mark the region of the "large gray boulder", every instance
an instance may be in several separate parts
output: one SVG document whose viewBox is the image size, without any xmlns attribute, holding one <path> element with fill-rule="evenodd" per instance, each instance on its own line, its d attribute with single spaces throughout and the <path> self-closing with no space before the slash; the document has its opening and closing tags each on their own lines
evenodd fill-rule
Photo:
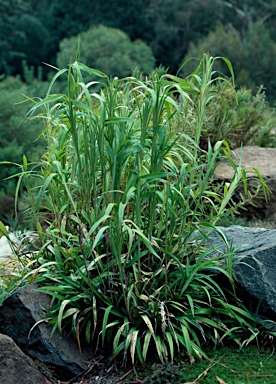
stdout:
<svg viewBox="0 0 276 384">
<path fill-rule="evenodd" d="M 0 332 L 7 335 L 12 338 L 24 353 L 40 361 L 45 365 L 55 369 L 55 374 L 63 380 L 69 380 L 85 371 L 88 367 L 88 362 L 92 354 L 91 348 L 86 349 L 80 353 L 76 343 L 69 335 L 64 335 L 60 336 L 58 332 L 51 334 L 51 327 L 47 326 L 47 323 L 42 321 L 45 317 L 45 310 L 51 307 L 51 301 L 50 296 L 37 291 L 37 285 L 27 285 L 22 288 L 7 298 L 0 309 Z M 34 327 L 37 322 L 39 323 Z"/>
<path fill-rule="evenodd" d="M 23 353 L 10 337 L 0 334 L 0 383 L 10 384 L 14 384 L 18 383 L 23 384 L 29 384 L 33 383 L 38 384 L 45 384 L 46 382 L 43 375 L 33 361 Z"/>
<path fill-rule="evenodd" d="M 258 311 L 259 314 L 268 319 L 276 321 L 276 229 L 269 230 L 260 228 L 251 228 L 239 226 L 231 226 L 227 228 L 218 227 L 225 235 L 229 242 L 237 252 L 234 265 L 234 276 L 237 286 L 239 295 L 242 300 L 253 312 Z M 213 231 L 209 237 L 211 245 L 215 247 L 221 245 L 220 252 L 227 250 L 221 238 Z"/>
<path fill-rule="evenodd" d="M 248 211 L 240 210 L 241 215 L 249 217 L 259 216 L 265 218 L 273 217 L 276 213 L 276 148 L 264 148 L 256 146 L 247 146 L 235 149 L 232 154 L 232 158 L 237 167 L 240 163 L 240 159 L 242 159 L 241 166 L 246 169 L 248 177 L 250 178 L 249 183 L 249 188 L 255 185 L 254 178 L 256 180 L 257 176 L 253 168 L 257 168 L 267 184 L 271 192 L 268 201 L 266 201 L 262 192 L 259 193 L 259 197 L 253 200 L 255 206 L 248 204 L 246 207 Z M 222 181 L 226 182 L 231 180 L 234 174 L 233 167 L 227 162 L 222 162 L 217 168 L 215 172 L 215 178 Z M 237 195 L 243 191 L 242 185 Z"/>
</svg>

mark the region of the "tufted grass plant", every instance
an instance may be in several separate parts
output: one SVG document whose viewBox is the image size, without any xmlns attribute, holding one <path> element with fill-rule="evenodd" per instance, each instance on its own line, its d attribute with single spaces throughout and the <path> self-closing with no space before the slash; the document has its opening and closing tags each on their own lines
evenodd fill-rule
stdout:
<svg viewBox="0 0 276 384">
<path fill-rule="evenodd" d="M 30 113 L 44 119 L 48 148 L 39 164 L 29 164 L 25 157 L 19 176 L 28 189 L 30 200 L 30 216 L 34 217 L 41 244 L 36 260 L 36 268 L 30 275 L 30 280 L 40 283 L 40 290 L 54 297 L 53 306 L 46 316 L 50 324 L 61 332 L 69 327 L 81 348 L 84 343 L 92 343 L 98 348 L 108 350 L 115 359 L 120 356 L 125 364 L 130 360 L 134 366 L 138 359 L 142 363 L 155 356 L 163 363 L 173 360 L 178 351 L 185 350 L 191 362 L 204 355 L 203 344 L 209 339 L 215 344 L 229 337 L 240 345 L 257 337 L 255 320 L 235 298 L 233 292 L 226 297 L 225 290 L 216 281 L 215 276 L 219 272 L 233 285 L 232 271 L 223 256 L 212 258 L 212 249 L 205 246 L 209 231 L 216 230 L 227 244 L 225 237 L 215 226 L 226 210 L 232 209 L 232 195 L 241 181 L 246 184 L 246 172 L 232 163 L 227 141 L 217 142 L 213 147 L 209 144 L 207 151 L 202 151 L 199 146 L 206 107 L 212 98 L 213 82 L 213 64 L 218 58 L 204 56 L 194 74 L 185 79 L 155 72 L 148 78 L 134 77 L 109 79 L 105 74 L 90 68 L 76 61 L 66 69 L 59 70 L 54 77 L 45 98 L 35 104 Z M 235 169 L 234 177 L 221 193 L 213 192 L 211 183 L 218 161 L 226 157 Z M 175 122 L 185 108 L 194 108 L 196 133 L 194 138 L 177 129 Z M 52 88 L 58 78 L 65 76 L 68 83 L 67 94 L 52 94 Z M 83 82 L 83 73 L 97 79 L 88 83 Z M 230 61 L 224 59 L 231 71 Z M 229 81 L 221 77 L 215 81 Z"/>
</svg>

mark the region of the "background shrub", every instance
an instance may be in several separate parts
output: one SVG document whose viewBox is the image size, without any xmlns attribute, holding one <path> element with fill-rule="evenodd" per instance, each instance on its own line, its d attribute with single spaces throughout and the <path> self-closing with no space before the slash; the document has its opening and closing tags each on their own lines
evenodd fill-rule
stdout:
<svg viewBox="0 0 276 384">
<path fill-rule="evenodd" d="M 242 146 L 249 145 L 256 145 L 264 147 L 274 147 L 276 143 L 275 126 L 275 112 L 269 105 L 266 100 L 266 95 L 261 87 L 254 96 L 251 90 L 244 87 L 236 90 L 228 82 L 218 82 L 213 86 L 212 95 L 205 112 L 204 120 L 200 142 L 200 147 L 207 150 L 209 140 L 213 146 L 217 141 L 226 140 L 232 149 Z M 182 126 L 184 131 L 188 129 L 192 137 L 195 137 L 195 127 L 194 123 L 195 119 L 193 108 L 188 107 L 187 110 L 183 109 L 183 115 L 180 120 L 176 121 L 179 127 Z"/>
<path fill-rule="evenodd" d="M 131 74 L 134 67 L 139 67 L 142 72 L 149 73 L 154 69 L 155 61 L 151 48 L 145 44 L 142 40 L 136 40 L 132 42 L 125 32 L 101 25 L 91 27 L 87 32 L 80 33 L 81 43 L 81 53 L 80 58 L 83 63 L 89 66 L 104 72 L 110 76 L 124 77 Z M 78 36 L 62 40 L 60 44 L 60 50 L 57 57 L 57 63 L 60 68 L 64 67 L 74 60 L 75 54 L 78 44 Z"/>
<path fill-rule="evenodd" d="M 258 87 L 262 85 L 265 87 L 269 100 L 272 101 L 276 98 L 276 80 L 275 66 L 273 63 L 273 58 L 276 54 L 276 43 L 271 39 L 269 31 L 262 23 L 257 22 L 249 25 L 243 35 L 237 30 L 232 27 L 227 27 L 219 25 L 205 37 L 201 39 L 198 43 L 191 43 L 190 47 L 184 60 L 201 57 L 203 53 L 208 53 L 213 56 L 224 56 L 230 59 L 235 71 L 236 81 L 238 86 L 246 86 L 256 92 Z M 216 64 L 216 69 L 223 72 L 227 69 L 222 62 Z M 194 65 L 192 61 L 186 65 L 186 75 L 190 72 Z"/>
<path fill-rule="evenodd" d="M 7 162 L 0 165 L 0 189 L 2 194 L 6 194 L 12 196 L 15 194 L 16 179 L 3 180 L 17 172 L 17 168 L 11 163 L 22 164 L 23 153 L 30 161 L 37 161 L 44 150 L 45 143 L 43 139 L 39 137 L 43 129 L 43 125 L 42 121 L 37 119 L 31 120 L 26 119 L 27 113 L 33 104 L 31 97 L 35 95 L 36 98 L 45 94 L 47 88 L 46 84 L 38 81 L 34 81 L 30 84 L 23 83 L 18 77 L 9 77 L 0 83 L 0 100 L 2 107 L 0 113 L 0 129 L 1 133 L 0 140 L 0 162 Z M 2 205 L 0 212 L 5 208 Z"/>
</svg>

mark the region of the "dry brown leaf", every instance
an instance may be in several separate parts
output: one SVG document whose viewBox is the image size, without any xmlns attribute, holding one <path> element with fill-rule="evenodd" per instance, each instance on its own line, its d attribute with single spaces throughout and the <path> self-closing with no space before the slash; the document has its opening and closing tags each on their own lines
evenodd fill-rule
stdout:
<svg viewBox="0 0 276 384">
<path fill-rule="evenodd" d="M 135 378 L 135 382 L 139 383 L 143 383 L 143 381 L 137 378 Z"/>
<path fill-rule="evenodd" d="M 193 382 L 187 382 L 182 384 L 198 384 L 199 382 L 200 381 L 206 376 L 208 372 L 215 364 L 213 364 L 210 366 L 201 373 Z"/>
<path fill-rule="evenodd" d="M 226 382 L 217 376 L 216 377 L 217 381 L 221 384 L 228 384 Z"/>
<path fill-rule="evenodd" d="M 133 369 L 131 369 L 121 377 L 120 376 L 119 381 L 121 381 L 125 378 L 131 373 Z"/>
</svg>

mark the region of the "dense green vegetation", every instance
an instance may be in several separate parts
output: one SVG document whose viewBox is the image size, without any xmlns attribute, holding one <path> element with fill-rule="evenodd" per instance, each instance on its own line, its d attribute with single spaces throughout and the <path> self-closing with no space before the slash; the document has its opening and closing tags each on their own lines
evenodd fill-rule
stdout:
<svg viewBox="0 0 276 384">
<path fill-rule="evenodd" d="M 264 348 L 258 349 L 254 346 L 250 346 L 241 350 L 233 347 L 224 347 L 215 349 L 207 348 L 208 360 L 203 360 L 194 365 L 189 365 L 185 358 L 179 358 L 178 364 L 164 366 L 155 364 L 145 372 L 129 375 L 128 380 L 134 379 L 138 376 L 139 379 L 143 379 L 143 383 L 166 384 L 177 383 L 186 384 L 197 384 L 201 383 L 206 384 L 275 384 L 276 370 L 275 357 L 272 353 L 272 348 Z"/>
<path fill-rule="evenodd" d="M 253 23 L 246 29 L 244 37 L 237 30 L 232 27 L 226 27 L 219 25 L 206 36 L 200 40 L 197 44 L 192 43 L 185 58 L 187 60 L 198 57 L 207 52 L 214 56 L 220 55 L 229 58 L 235 70 L 236 81 L 237 85 L 242 85 L 255 90 L 261 85 L 265 85 L 266 93 L 269 97 L 271 101 L 275 101 L 276 95 L 276 82 L 275 77 L 271 76 L 271 70 L 274 66 L 274 58 L 276 55 L 276 43 L 271 37 L 268 29 L 262 23 Z M 193 65 L 192 61 L 184 68 L 189 73 Z M 217 69 L 223 71 L 225 71 L 221 64 Z"/>
<path fill-rule="evenodd" d="M 203 347 L 207 340 L 216 345 L 229 338 L 241 346 L 268 332 L 235 297 L 232 267 L 235 253 L 223 235 L 214 225 L 226 213 L 237 208 L 232 202 L 232 196 L 239 183 L 246 180 L 246 171 L 232 164 L 235 174 L 231 182 L 215 193 L 212 186 L 212 176 L 220 159 L 230 159 L 230 147 L 224 139 L 203 150 L 199 145 L 202 137 L 205 115 L 219 84 L 226 83 L 231 88 L 229 80 L 222 77 L 213 79 L 213 68 L 217 59 L 204 55 L 196 71 L 185 79 L 155 71 L 150 77 L 134 76 L 122 79 L 110 79 L 103 73 L 77 62 L 57 72 L 51 83 L 46 97 L 34 105 L 29 116 L 40 116 L 45 122 L 46 149 L 40 161 L 34 164 L 22 159 L 20 182 L 25 184 L 30 203 L 29 216 L 34 222 L 39 238 L 38 250 L 30 260 L 30 279 L 39 283 L 42 291 L 54 297 L 53 307 L 47 315 L 49 323 L 61 332 L 69 327 L 80 347 L 85 343 L 94 342 L 125 363 L 144 363 L 152 356 L 164 363 L 175 358 L 180 351 L 185 351 L 191 363 L 205 355 Z M 229 252 L 219 257 L 211 257 L 211 250 L 205 245 L 209 230 L 216 230 L 224 240 Z M 188 110 L 193 117 L 193 129 L 187 133 L 179 129 L 178 121 Z M 53 93 L 53 87 L 59 76 L 67 79 L 66 93 Z M 225 287 L 220 287 L 215 277 L 218 271 L 225 276 Z M 85 83 L 83 74 L 97 77 L 97 81 Z M 232 70 L 230 62 L 224 59 L 231 74 Z"/>
<path fill-rule="evenodd" d="M 80 55 L 83 63 L 92 67 L 99 69 L 109 75 L 115 77 L 122 77 L 130 75 L 134 69 L 138 67 L 142 72 L 149 74 L 155 67 L 155 59 L 151 49 L 141 40 L 136 40 L 132 42 L 128 36 L 121 30 L 100 25 L 91 28 L 86 32 L 82 32 L 79 36 L 81 43 L 81 51 Z M 60 44 L 60 50 L 57 56 L 57 61 L 58 67 L 63 68 L 74 58 L 78 45 L 78 37 L 70 37 L 62 40 Z"/>
<path fill-rule="evenodd" d="M 23 82 L 17 77 L 8 77 L 0 83 L 0 99 L 3 107 L 0 113 L 0 128 L 3 134 L 0 138 L 0 159 L 2 163 L 0 169 L 0 197 L 1 219 L 13 227 L 12 219 L 14 208 L 14 195 L 17 182 L 16 178 L 5 179 L 17 172 L 17 167 L 12 164 L 22 164 L 23 153 L 29 161 L 37 161 L 43 152 L 46 144 L 44 135 L 41 135 L 44 126 L 42 120 L 32 116 L 26 117 L 29 110 L 47 91 L 48 83 L 34 79 L 32 68 L 26 67 L 24 73 L 28 79 L 28 83 Z M 250 90 L 243 88 L 236 90 L 228 83 L 213 85 L 212 97 L 206 108 L 203 118 L 202 134 L 199 145 L 203 149 L 208 149 L 208 139 L 213 146 L 217 141 L 226 139 L 232 149 L 240 145 L 247 145 L 251 144 L 269 147 L 275 146 L 275 135 L 273 131 L 275 124 L 275 117 L 266 100 L 265 93 L 260 90 L 255 94 Z M 195 135 L 195 111 L 188 103 L 175 118 L 174 122 L 179 132 Z M 60 92 L 65 90 L 66 82 L 60 78 L 54 85 L 54 92 Z M 21 213 L 26 207 L 24 187 L 20 194 L 20 204 L 18 208 Z M 165 73 L 163 69 L 159 69 L 159 73 Z M 94 79 L 86 75 L 86 79 Z M 30 226 L 25 220 L 25 225 Z M 191 95 L 192 100 L 195 95 Z"/>
<path fill-rule="evenodd" d="M 12 164 L 14 163 L 21 164 L 24 153 L 30 160 L 37 160 L 43 152 L 43 148 L 45 141 L 39 136 L 43 129 L 43 123 L 37 120 L 26 120 L 27 113 L 34 103 L 27 98 L 32 96 L 35 97 L 45 95 L 47 85 L 35 80 L 30 84 L 23 83 L 19 77 L 8 77 L 0 83 L 0 99 L 2 107 L 0 113 L 0 129 L 1 133 L 0 142 L 0 161 L 5 163 L 0 166 L 0 218 L 4 219 L 12 215 L 14 211 L 13 197 L 15 193 L 16 180 L 12 179 L 5 179 L 11 176 L 17 171 L 17 167 Z"/>
<path fill-rule="evenodd" d="M 205 245 L 210 230 L 217 230 L 215 224 L 237 210 L 231 199 L 238 185 L 246 180 L 246 172 L 232 164 L 236 173 L 231 183 L 214 189 L 211 179 L 220 159 L 230 160 L 230 149 L 245 144 L 275 146 L 275 119 L 270 108 L 276 100 L 275 66 L 273 60 L 276 50 L 275 1 L 237 1 L 170 0 L 90 1 L 2 0 L 0 6 L 0 98 L 2 105 L 0 116 L 0 179 L 0 212 L 5 224 L 11 222 L 10 214 L 14 196 L 17 210 L 24 212 L 22 223 L 38 232 L 38 248 L 31 258 L 18 260 L 23 269 L 1 287 L 3 295 L 23 282 L 37 281 L 42 291 L 54 296 L 54 306 L 47 316 L 50 323 L 62 333 L 65 328 L 70 328 L 79 345 L 93 341 L 126 364 L 146 363 L 150 354 L 163 363 L 174 360 L 179 351 L 184 351 L 190 362 L 205 355 L 205 341 L 216 345 L 229 338 L 241 347 L 268 333 L 235 297 L 232 269 L 235 252 L 228 243 L 228 253 L 220 258 L 213 258 Z M 223 288 L 215 280 L 217 272 L 223 274 L 227 282 Z M 216 56 L 228 56 L 233 63 L 236 76 L 228 59 L 219 60 Z M 75 55 L 80 35 L 80 42 L 76 62 Z M 1 232 L 6 230 L 1 222 Z M 203 54 L 208 51 L 213 57 Z"/>
<path fill-rule="evenodd" d="M 214 107 L 216 112 L 214 116 L 207 111 L 204 130 L 206 135 L 201 144 L 205 147 L 209 136 L 213 144 L 218 139 L 227 138 L 231 147 L 241 143 L 250 143 L 273 146 L 275 136 L 270 134 L 276 123 L 271 116 L 266 99 L 272 107 L 275 101 L 276 77 L 274 64 L 276 31 L 275 26 L 275 1 L 232 0 L 228 2 L 221 0 L 212 1 L 170 0 L 132 0 L 128 1 L 108 0 L 103 3 L 94 0 L 84 1 L 80 3 L 75 0 L 69 2 L 53 0 L 2 0 L 0 6 L 0 97 L 2 105 L 0 116 L 0 160 L 20 164 L 24 153 L 29 161 L 34 160 L 43 152 L 43 140 L 36 141 L 44 128 L 39 120 L 26 120 L 25 116 L 32 103 L 32 97 L 45 97 L 47 79 L 52 77 L 53 66 L 63 67 L 73 61 L 75 51 L 78 44 L 78 35 L 81 35 L 80 61 L 111 76 L 123 77 L 129 75 L 137 66 L 145 74 L 149 74 L 155 66 L 163 66 L 167 73 L 175 74 L 184 60 L 193 57 L 199 59 L 204 51 L 209 51 L 214 56 L 224 56 L 230 59 L 234 67 L 237 87 L 245 86 L 253 92 L 243 88 L 239 93 L 237 99 L 235 94 L 225 98 L 228 109 L 226 121 L 224 118 L 224 104 L 217 98 L 210 110 Z M 6 164 L 1 166 L 0 175 L 0 215 L 2 219 L 6 216 L 11 216 L 12 198 L 15 192 L 15 180 L 2 181 L 13 174 L 16 168 Z M 181 70 L 182 77 L 192 73 L 198 64 L 195 60 L 190 60 Z M 183 126 L 193 124 L 186 114 L 178 125 Z M 217 70 L 227 71 L 225 64 L 218 64 Z M 58 87 L 61 91 L 67 85 L 60 81 Z M 30 100 L 22 104 L 17 104 L 26 99 L 24 95 Z M 236 119 L 233 113 L 236 109 L 238 113 Z M 235 136 L 239 140 L 232 140 Z"/>
<path fill-rule="evenodd" d="M 68 2 L 64 0 L 2 0 L 0 6 L 0 74 L 10 75 L 23 74 L 21 60 L 27 60 L 28 65 L 38 67 L 44 62 L 55 65 L 60 43 L 63 39 L 72 37 L 100 24 L 124 31 L 132 41 L 139 39 L 143 41 L 152 49 L 157 65 L 161 64 L 175 72 L 181 64 L 191 45 L 196 45 L 201 41 L 205 39 L 208 33 L 215 30 L 218 22 L 222 24 L 226 31 L 221 37 L 215 32 L 219 42 L 224 38 L 222 50 L 227 49 L 227 53 L 216 51 L 213 55 L 224 55 L 232 59 L 232 54 L 241 56 L 246 74 L 240 76 L 241 84 L 253 86 L 264 85 L 269 91 L 268 95 L 271 100 L 275 100 L 275 85 L 269 84 L 275 80 L 275 66 L 271 65 L 267 71 L 269 59 L 273 61 L 273 52 L 276 36 L 275 16 L 276 4 L 274 0 L 232 0 L 228 1 L 220 0 L 212 1 L 196 0 L 131 0 L 127 1 L 117 0 L 107 0 L 103 3 L 96 0 L 87 0 L 80 3 L 76 0 Z M 229 57 L 227 47 L 233 47 L 233 43 L 237 44 L 230 52 Z M 260 62 L 262 57 L 266 57 L 265 63 Z M 243 52 L 239 52 L 241 43 Z M 233 60 L 234 67 L 238 60 Z M 44 67 L 44 75 L 48 68 Z"/>
</svg>

